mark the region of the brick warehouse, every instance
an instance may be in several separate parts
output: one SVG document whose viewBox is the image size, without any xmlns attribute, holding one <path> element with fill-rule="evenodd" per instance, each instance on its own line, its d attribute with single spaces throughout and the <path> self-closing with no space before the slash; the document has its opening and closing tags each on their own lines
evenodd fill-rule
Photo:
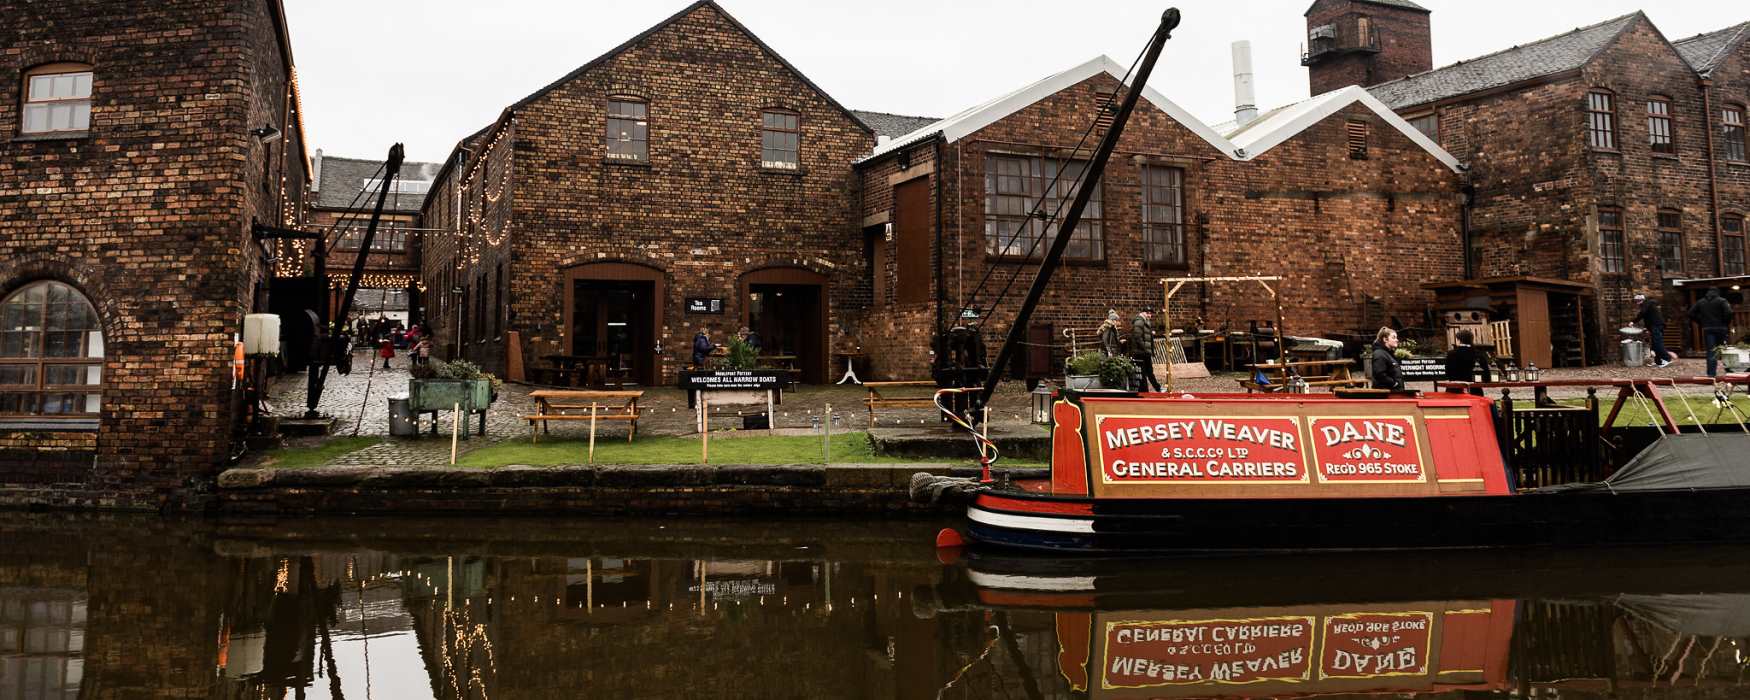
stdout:
<svg viewBox="0 0 1750 700">
<path fill-rule="evenodd" d="M 1033 338 L 1053 338 L 1063 328 L 1093 328 L 1114 307 L 1126 314 L 1162 307 L 1162 277 L 1281 275 L 1288 333 L 1306 335 L 1355 330 L 1392 316 L 1419 320 L 1432 297 L 1417 283 L 1462 272 L 1458 219 L 1461 185 L 1458 162 L 1365 92 L 1349 87 L 1265 114 L 1243 125 L 1207 126 L 1151 89 L 1144 94 L 1100 183 L 1101 191 L 1035 316 Z M 1100 101 L 1117 89 L 1123 68 L 1104 56 L 896 139 L 859 162 L 866 244 L 871 249 L 873 304 L 859 335 L 878 377 L 925 377 L 938 312 L 951 321 L 969 307 L 992 319 L 983 328 L 988 342 L 999 339 L 1036 267 L 1025 262 L 1032 237 L 1014 237 L 1026 208 L 1074 147 Z M 1178 322 L 1200 315 L 1212 327 L 1246 328 L 1251 321 L 1274 322 L 1274 306 L 1253 286 L 1185 290 L 1175 303 Z M 1001 281 L 1018 272 L 1017 288 L 991 312 Z M 998 284 L 979 288 L 988 273 Z"/>
<path fill-rule="evenodd" d="M 1444 285 L 1456 295 L 1476 293 L 1548 306 L 1548 327 L 1521 330 L 1540 347 L 1521 354 L 1559 366 L 1604 359 L 1609 329 L 1625 324 L 1635 313 L 1631 297 L 1642 290 L 1664 298 L 1667 309 L 1679 313 L 1706 286 L 1732 287 L 1745 282 L 1743 220 L 1750 206 L 1750 167 L 1743 150 L 1745 106 L 1750 100 L 1750 22 L 1672 43 L 1640 12 L 1430 71 L 1429 11 L 1407 0 L 1317 0 L 1308 11 L 1309 48 L 1304 60 L 1313 89 L 1361 84 L 1468 165 L 1474 204 L 1466 211 L 1469 283 Z M 1685 321 L 1676 313 L 1667 330 L 1670 346 L 1697 348 Z"/>
<path fill-rule="evenodd" d="M 457 342 L 455 354 L 516 378 L 518 367 L 539 367 L 550 354 L 604 357 L 628 380 L 650 385 L 665 382 L 686 362 L 693 331 L 704 326 L 718 342 L 744 324 L 762 329 L 767 353 L 791 356 L 805 381 L 822 381 L 828 369 L 830 330 L 846 310 L 865 305 L 852 281 L 861 278 L 854 212 L 855 181 L 848 164 L 874 147 L 875 133 L 709 0 L 691 6 L 510 107 L 487 131 L 464 140 L 439 174 L 424 207 L 423 227 L 457 232 L 454 236 L 425 235 L 422 250 L 426 288 L 439 291 L 427 306 L 441 343 Z"/>
<path fill-rule="evenodd" d="M 356 315 L 372 317 L 390 313 L 409 325 L 417 322 L 423 295 L 419 287 L 420 269 L 417 229 L 421 206 L 441 163 L 403 162 L 400 173 L 384 200 L 384 210 L 355 303 Z M 333 247 L 328 260 L 331 314 L 337 313 L 382 183 L 377 174 L 384 161 L 329 156 L 317 148 L 312 163 L 312 189 L 304 225 L 313 230 L 334 231 Z"/>
<path fill-rule="evenodd" d="M 169 0 L 117 3 L 0 1 L 0 161 L 0 483 L 3 494 L 59 491 L 76 502 L 147 506 L 225 463 L 239 400 L 229 361 L 243 315 L 263 305 L 270 253 L 251 239 L 252 223 L 291 225 L 301 215 L 306 174 L 295 75 L 282 9 L 277 0 Z"/>
</svg>

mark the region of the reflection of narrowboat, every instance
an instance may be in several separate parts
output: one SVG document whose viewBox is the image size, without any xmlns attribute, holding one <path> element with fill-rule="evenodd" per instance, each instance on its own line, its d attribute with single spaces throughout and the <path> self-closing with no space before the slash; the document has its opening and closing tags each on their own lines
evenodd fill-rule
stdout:
<svg viewBox="0 0 1750 700">
<path fill-rule="evenodd" d="M 1249 697 L 1522 690 L 1537 686 L 1586 688 L 1600 681 L 1617 687 L 1669 683 L 1681 675 L 1686 686 L 1716 677 L 1731 681 L 1741 664 L 1723 659 L 1714 667 L 1695 661 L 1724 641 L 1750 634 L 1750 601 L 1741 550 L 1646 551 L 1612 550 L 1611 565 L 1586 567 L 1586 557 L 1479 550 L 1431 553 L 1352 553 L 1201 560 L 1195 564 L 1078 557 L 1061 561 L 972 551 L 965 561 L 945 568 L 943 583 L 920 589 L 913 602 L 925 616 L 967 610 L 996 613 L 999 637 L 1008 635 L 1012 619 L 1053 634 L 1055 670 L 1062 685 L 1089 698 Z M 1726 572 L 1695 561 L 1728 562 Z"/>
</svg>

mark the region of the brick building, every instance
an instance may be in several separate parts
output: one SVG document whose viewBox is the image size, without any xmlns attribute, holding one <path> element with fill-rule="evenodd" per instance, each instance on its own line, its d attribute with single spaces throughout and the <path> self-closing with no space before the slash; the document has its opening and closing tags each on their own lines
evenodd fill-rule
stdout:
<svg viewBox="0 0 1750 700">
<path fill-rule="evenodd" d="M 552 354 L 589 358 L 631 382 L 666 383 L 687 361 L 692 332 L 704 327 L 719 343 L 743 324 L 759 330 L 767 353 L 794 364 L 805 381 L 822 381 L 828 369 L 831 330 L 845 312 L 867 303 L 857 296 L 862 263 L 854 218 L 855 180 L 848 164 L 875 146 L 875 133 L 713 2 L 702 0 L 507 108 L 488 130 L 463 140 L 439 174 L 424 207 L 424 228 L 453 232 L 424 235 L 421 250 L 426 288 L 438 291 L 427 305 L 441 348 L 515 378 L 518 367 L 540 368 Z"/>
<path fill-rule="evenodd" d="M 1210 127 L 1151 89 L 1145 91 L 1099 184 L 1099 190 L 1034 318 L 1033 338 L 1054 338 L 1063 328 L 1093 328 L 1110 308 L 1125 313 L 1162 308 L 1162 277 L 1280 275 L 1287 332 L 1302 335 L 1362 330 L 1393 315 L 1417 321 L 1434 297 L 1417 286 L 1420 281 L 1461 272 L 1459 163 L 1364 91 L 1350 87 L 1263 114 L 1245 123 Z M 1101 101 L 1118 89 L 1123 68 L 1101 57 L 892 140 L 858 163 L 872 305 L 856 331 L 878 378 L 927 377 L 930 339 L 938 323 L 954 323 L 969 309 L 982 318 L 986 340 L 994 346 L 1013 317 L 1045 246 L 1033 241 L 1054 233 L 1026 216 L 1043 193 L 1046 212 L 1073 196 L 1068 180 L 1093 146 L 1071 155 Z M 1174 299 L 1175 320 L 1203 317 L 1208 327 L 1245 329 L 1253 322 L 1274 323 L 1275 305 L 1255 286 L 1189 287 Z M 1017 278 L 1007 297 L 997 303 L 1004 280 Z M 1067 177 L 1054 188 L 1048 184 L 1060 169 Z"/>
<path fill-rule="evenodd" d="M 1307 12 L 1309 81 L 1315 90 L 1360 84 L 1468 165 L 1469 206 L 1464 210 L 1468 282 L 1446 287 L 1507 299 L 1494 310 L 1532 321 L 1535 328 L 1522 328 L 1526 357 L 1560 366 L 1604 358 L 1609 330 L 1633 318 L 1632 294 L 1644 291 L 1663 297 L 1668 309 L 1684 309 L 1698 288 L 1744 282 L 1743 219 L 1750 204 L 1750 168 L 1743 151 L 1745 105 L 1750 102 L 1750 23 L 1672 43 L 1640 12 L 1431 71 L 1429 11 L 1404 0 L 1317 0 Z M 1667 328 L 1674 348 L 1687 330 L 1680 316 Z M 1352 27 L 1369 27 L 1360 34 L 1344 34 Z"/>
<path fill-rule="evenodd" d="M 358 315 L 374 318 L 387 315 L 409 324 L 418 322 L 422 297 L 417 229 L 422 205 L 441 163 L 407 162 L 403 162 L 398 178 L 384 198 L 384 209 L 354 309 Z M 312 190 L 305 224 L 308 229 L 329 232 L 332 247 L 327 261 L 332 291 L 331 312 L 337 312 L 377 199 L 383 160 L 359 159 L 327 156 L 318 148 L 312 161 Z"/>
<path fill-rule="evenodd" d="M 214 473 L 228 458 L 240 401 L 229 360 L 244 314 L 264 306 L 271 259 L 282 252 L 253 241 L 252 225 L 294 225 L 302 214 L 306 169 L 295 73 L 281 5 L 277 0 L 162 0 L 155 2 L 0 2 L 0 184 L 0 490 L 15 498 L 96 503 L 151 506 L 190 481 Z"/>
</svg>

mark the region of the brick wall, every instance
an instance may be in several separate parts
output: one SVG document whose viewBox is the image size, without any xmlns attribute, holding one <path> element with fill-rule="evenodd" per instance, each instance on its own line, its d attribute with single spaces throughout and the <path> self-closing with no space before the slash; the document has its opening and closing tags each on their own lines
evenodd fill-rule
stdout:
<svg viewBox="0 0 1750 700">
<path fill-rule="evenodd" d="M 427 287 L 443 273 L 442 262 L 451 259 L 464 286 L 495 275 L 499 261 L 508 262 L 510 294 L 502 310 L 507 330 L 521 331 L 525 364 L 536 366 L 544 355 L 568 352 L 565 270 L 588 263 L 615 261 L 654 268 L 666 287 L 656 336 L 660 381 L 668 381 L 686 361 L 693 328 L 705 324 L 720 342 L 745 321 L 747 309 L 738 287 L 744 274 L 771 267 L 800 268 L 832 278 L 827 294 L 834 322 L 857 304 L 854 280 L 860 280 L 861 248 L 854 211 L 854 179 L 846 164 L 872 147 L 874 136 L 752 38 L 714 4 L 702 4 L 671 20 L 631 45 L 513 108 L 511 120 L 485 136 L 470 164 L 446 176 L 460 180 L 469 212 L 510 203 L 503 229 L 462 220 L 459 240 L 427 246 Z M 648 164 L 608 161 L 603 141 L 607 97 L 625 94 L 647 100 L 649 120 Z M 760 165 L 761 110 L 780 107 L 801 114 L 800 169 L 793 171 L 768 170 Z M 490 337 L 483 342 L 464 328 L 477 347 L 463 353 L 501 372 L 503 345 Z M 502 192 L 469 191 L 489 181 L 475 173 L 499 157 L 510 159 Z M 687 315 L 683 307 L 688 296 L 724 298 L 723 315 Z M 426 203 L 428 222 L 439 216 L 440 197 Z"/>
<path fill-rule="evenodd" d="M 1364 38 L 1357 35 L 1358 19 L 1365 17 L 1377 36 L 1377 51 L 1339 51 L 1315 59 L 1309 70 L 1311 94 L 1316 95 L 1351 85 L 1370 86 L 1432 69 L 1430 13 L 1353 0 L 1317 0 L 1308 11 L 1306 17 L 1308 30 L 1331 23 L 1338 28 L 1344 46 L 1353 46 Z"/>
<path fill-rule="evenodd" d="M 1067 263 L 1055 275 L 1032 321 L 1063 328 L 1092 329 L 1111 308 L 1129 318 L 1139 310 L 1162 308 L 1162 277 L 1281 275 L 1287 331 L 1307 335 L 1355 329 L 1362 321 L 1362 300 L 1375 297 L 1392 313 L 1415 325 L 1432 296 L 1418 287 L 1422 282 L 1460 276 L 1458 175 L 1359 105 L 1332 116 L 1254 160 L 1237 163 L 1148 102 L 1140 102 L 1102 179 L 1105 260 Z M 1102 74 L 1042 100 L 945 147 L 943 178 L 948 317 L 965 305 L 988 306 L 1010 273 L 1020 272 L 1016 283 L 985 325 L 987 341 L 994 353 L 1037 267 L 990 259 L 985 252 L 985 163 L 991 153 L 1067 155 L 1102 97 L 1118 86 L 1115 78 Z M 1141 166 L 1181 167 L 1185 174 L 1185 215 L 1188 265 L 1180 269 L 1145 264 L 1140 232 Z M 893 298 L 877 299 L 865 323 L 882 339 L 872 359 L 878 378 L 915 378 L 926 370 L 934 316 L 927 309 L 893 305 Z M 1201 315 L 1208 327 L 1246 328 L 1249 321 L 1272 322 L 1276 309 L 1258 286 L 1188 286 L 1172 302 L 1175 326 Z M 862 165 L 865 217 L 880 216 L 882 206 L 891 207 L 892 157 Z M 1344 124 L 1353 119 L 1370 124 L 1370 159 L 1349 159 Z M 995 281 L 977 291 L 988 270 Z M 878 273 L 893 280 L 893 263 Z"/>
<path fill-rule="evenodd" d="M 105 338 L 104 397 L 89 485 L 108 490 L 168 489 L 215 470 L 226 458 L 235 408 L 229 366 L 232 336 L 260 296 L 265 266 L 250 233 L 250 222 L 283 223 L 299 213 L 304 174 L 287 77 L 276 34 L 276 4 L 257 0 L 136 2 L 95 12 L 90 3 L 50 4 L 0 0 L 0 15 L 9 19 L 0 33 L 0 295 L 41 279 L 69 282 L 89 298 L 98 312 Z M 19 138 L 22 72 L 38 64 L 71 60 L 95 66 L 91 129 L 82 135 L 50 139 Z M 0 428 L 0 442 L 58 448 L 92 443 L 86 435 L 23 433 Z M 263 146 L 247 131 L 271 123 L 286 136 Z"/>
</svg>

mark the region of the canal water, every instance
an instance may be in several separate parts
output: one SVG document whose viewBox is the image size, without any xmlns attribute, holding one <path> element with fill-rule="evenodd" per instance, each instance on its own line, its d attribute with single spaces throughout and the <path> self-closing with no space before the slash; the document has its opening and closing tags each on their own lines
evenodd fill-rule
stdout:
<svg viewBox="0 0 1750 700">
<path fill-rule="evenodd" d="M 727 522 L 699 520 L 386 520 L 170 521 L 156 518 L 0 513 L 0 700 L 16 698 L 1129 698 L 1313 696 L 1629 698 L 1750 698 L 1745 681 L 1750 622 L 1750 550 L 1678 549 L 1291 555 L 1146 561 L 1042 558 L 983 552 L 941 556 L 929 545 L 940 522 Z"/>
</svg>

